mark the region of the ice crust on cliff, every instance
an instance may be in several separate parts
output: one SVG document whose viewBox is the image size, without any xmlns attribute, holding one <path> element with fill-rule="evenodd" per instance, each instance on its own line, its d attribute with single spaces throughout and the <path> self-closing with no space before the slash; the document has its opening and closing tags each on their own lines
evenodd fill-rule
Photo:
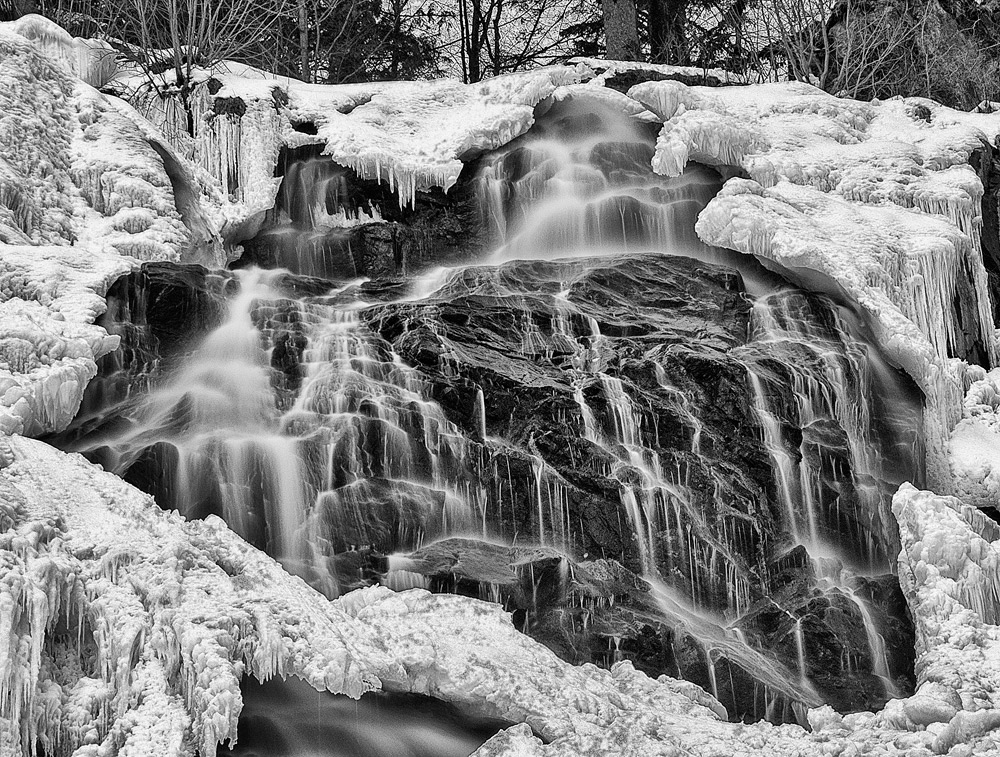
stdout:
<svg viewBox="0 0 1000 757">
<path fill-rule="evenodd" d="M 383 181 L 396 192 L 401 206 L 414 202 L 416 191 L 439 187 L 447 191 L 457 180 L 465 161 L 503 145 L 527 131 L 534 121 L 534 107 L 561 86 L 577 83 L 593 73 L 581 66 L 553 66 L 530 72 L 501 76 L 468 86 L 452 79 L 405 82 L 381 82 L 331 86 L 307 84 L 288 78 L 247 78 L 232 74 L 230 64 L 201 74 L 207 84 L 194 99 L 196 131 L 194 140 L 185 139 L 181 126 L 185 117 L 173 103 L 138 85 L 132 99 L 141 112 L 190 150 L 188 154 L 219 180 L 224 190 L 247 207 L 247 218 L 271 208 L 277 188 L 273 173 L 281 146 L 322 145 L 323 153 L 367 179 Z M 293 127 L 309 123 L 318 133 L 309 135 Z"/>
<path fill-rule="evenodd" d="M 622 662 L 607 671 L 591 665 L 572 666 L 515 629 L 501 607 L 465 597 L 432 594 L 419 589 L 396 593 L 382 587 L 355 591 L 331 603 L 270 558 L 240 540 L 217 517 L 195 522 L 158 509 L 151 498 L 78 456 L 61 453 L 40 442 L 14 436 L 0 442 L 0 644 L 0 755 L 25 755 L 36 739 L 47 753 L 93 757 L 111 755 L 213 755 L 218 742 L 237 738 L 241 675 L 300 677 L 318 689 L 358 696 L 377 689 L 426 693 L 517 724 L 484 744 L 476 755 L 789 755 L 989 755 L 999 748 L 1000 630 L 997 626 L 1000 528 L 957 500 L 903 486 L 893 501 L 903 544 L 899 571 L 918 629 L 918 693 L 906 700 L 892 700 L 883 712 L 839 716 L 827 706 L 810 711 L 811 733 L 796 725 L 725 723 L 721 706 L 696 685 L 662 676 L 655 681 Z"/>
<path fill-rule="evenodd" d="M 74 77 L 43 53 L 66 41 L 46 23 L 27 18 L 18 23 L 0 25 L 0 432 L 39 434 L 64 428 L 76 413 L 88 382 L 97 372 L 96 360 L 118 344 L 93 322 L 105 309 L 104 295 L 112 282 L 143 260 L 191 261 L 217 265 L 224 261 L 216 212 L 203 203 L 203 185 L 163 138 L 128 105 L 106 97 Z M 10 32 L 12 28 L 30 35 L 31 39 Z"/>
</svg>

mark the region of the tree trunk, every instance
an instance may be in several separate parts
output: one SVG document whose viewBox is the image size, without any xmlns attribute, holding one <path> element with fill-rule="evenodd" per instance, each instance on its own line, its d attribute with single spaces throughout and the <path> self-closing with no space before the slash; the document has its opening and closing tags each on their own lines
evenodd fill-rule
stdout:
<svg viewBox="0 0 1000 757">
<path fill-rule="evenodd" d="M 637 25 L 637 18 L 635 0 L 602 0 L 603 12 L 603 19 L 606 41 L 606 58 L 617 60 L 639 60 L 640 54 Z"/>
<path fill-rule="evenodd" d="M 468 81 L 472 83 L 480 81 L 483 77 L 482 63 L 483 33 L 484 20 L 482 13 L 482 0 L 471 0 L 471 9 L 472 13 L 468 46 Z"/>
<path fill-rule="evenodd" d="M 299 44 L 300 78 L 306 82 L 311 82 L 311 72 L 309 56 L 308 13 L 307 11 L 306 0 L 297 0 L 297 21 L 299 36 Z"/>
<path fill-rule="evenodd" d="M 689 0 L 649 0 L 649 25 L 651 58 L 653 62 L 677 65 L 690 65 L 690 57 L 686 36 L 687 6 Z"/>
</svg>

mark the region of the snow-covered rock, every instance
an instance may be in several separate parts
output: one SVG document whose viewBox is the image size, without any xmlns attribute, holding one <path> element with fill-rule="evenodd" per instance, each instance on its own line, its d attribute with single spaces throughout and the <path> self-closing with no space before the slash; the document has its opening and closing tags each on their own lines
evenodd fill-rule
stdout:
<svg viewBox="0 0 1000 757">
<path fill-rule="evenodd" d="M 527 131 L 534 121 L 534 107 L 561 86 L 577 83 L 594 73 L 585 67 L 556 66 L 493 78 L 470 86 L 451 79 L 407 82 L 381 82 L 332 86 L 305 84 L 289 78 L 248 78 L 223 71 L 206 72 L 204 85 L 192 100 L 196 130 L 193 141 L 185 135 L 186 117 L 172 101 L 165 101 L 147 88 L 139 87 L 131 99 L 141 112 L 159 126 L 215 176 L 234 199 L 249 206 L 249 214 L 271 208 L 276 190 L 274 171 L 280 146 L 323 145 L 323 153 L 365 178 L 385 181 L 398 195 L 400 206 L 413 202 L 416 191 L 433 187 L 450 188 L 460 175 L 465 161 L 501 146 Z M 316 133 L 297 132 L 294 125 L 309 124 Z"/>
</svg>

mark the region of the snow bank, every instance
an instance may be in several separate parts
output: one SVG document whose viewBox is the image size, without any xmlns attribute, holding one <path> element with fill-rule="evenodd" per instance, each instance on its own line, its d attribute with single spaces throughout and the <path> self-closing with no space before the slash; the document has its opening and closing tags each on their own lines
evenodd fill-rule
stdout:
<svg viewBox="0 0 1000 757">
<path fill-rule="evenodd" d="M 80 458 L 18 436 L 0 442 L 0 599 L 0 720 L 6 754 L 28 754 L 35 739 L 48 750 L 79 755 L 213 755 L 220 740 L 234 740 L 241 706 L 240 677 L 298 676 L 317 688 L 357 696 L 378 689 L 424 693 L 518 724 L 490 739 L 476 755 L 746 755 L 903 755 L 954 754 L 995 754 L 1000 745 L 1000 631 L 995 624 L 1000 614 L 1000 529 L 960 502 L 903 486 L 893 502 L 902 535 L 901 577 L 917 626 L 919 691 L 907 700 L 892 700 L 883 712 L 840 716 L 827 706 L 810 711 L 811 733 L 793 725 L 727 723 L 720 705 L 696 685 L 662 676 L 655 681 L 621 662 L 609 671 L 590 665 L 571 666 L 517 630 L 498 606 L 472 599 L 417 590 L 396 593 L 381 587 L 355 591 L 332 603 L 240 539 L 215 517 L 195 522 L 158 509 L 151 498 Z"/>
</svg>

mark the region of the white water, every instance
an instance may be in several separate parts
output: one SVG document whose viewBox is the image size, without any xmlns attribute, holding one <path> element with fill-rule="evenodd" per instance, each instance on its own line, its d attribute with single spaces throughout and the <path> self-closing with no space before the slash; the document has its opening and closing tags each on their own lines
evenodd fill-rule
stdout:
<svg viewBox="0 0 1000 757">
<path fill-rule="evenodd" d="M 757 299 L 752 310 L 753 345 L 772 345 L 788 365 L 795 365 L 790 388 L 794 403 L 792 421 L 803 431 L 799 448 L 792 453 L 767 382 L 784 384 L 785 374 L 773 375 L 766 365 L 747 361 L 748 377 L 765 444 L 772 461 L 776 489 L 787 519 L 786 526 L 796 546 L 803 546 L 810 558 L 818 589 L 825 593 L 838 593 L 855 606 L 867 639 L 875 675 L 881 680 L 888 696 L 901 695 L 890 673 L 886 646 L 869 604 L 855 591 L 856 576 L 850 568 L 874 574 L 894 572 L 892 561 L 899 547 L 889 506 L 889 491 L 876 483 L 885 477 L 875 451 L 880 448 L 873 434 L 873 422 L 868 399 L 877 392 L 878 356 L 863 352 L 858 344 L 843 337 L 849 329 L 839 320 L 837 310 L 829 310 L 835 321 L 825 328 L 807 318 L 808 304 L 800 294 L 780 293 Z M 808 448 L 810 429 L 831 425 L 844 431 L 850 472 L 842 472 L 838 483 L 852 500 L 843 505 L 849 515 L 860 516 L 855 527 L 841 525 L 841 496 L 830 499 L 828 474 L 823 470 L 824 459 Z M 805 671 L 801 618 L 795 620 L 795 636 L 800 671 Z"/>
</svg>

